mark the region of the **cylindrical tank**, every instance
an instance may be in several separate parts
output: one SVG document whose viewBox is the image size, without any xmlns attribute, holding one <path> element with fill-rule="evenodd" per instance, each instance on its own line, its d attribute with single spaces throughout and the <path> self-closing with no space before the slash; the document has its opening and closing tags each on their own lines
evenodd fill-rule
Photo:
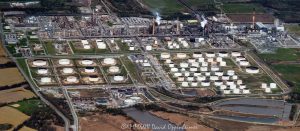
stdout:
<svg viewBox="0 0 300 131">
<path fill-rule="evenodd" d="M 47 61 L 45 60 L 35 60 L 32 62 L 34 66 L 46 66 L 47 65 Z"/>
<path fill-rule="evenodd" d="M 184 72 L 184 76 L 188 77 L 188 75 L 189 77 L 191 73 L 187 71 L 188 72 Z"/>
<path fill-rule="evenodd" d="M 232 53 L 231 51 L 231 56 L 234 57 L 242 56 L 241 55 L 241 53 L 239 52 L 233 51 Z"/>
<path fill-rule="evenodd" d="M 193 87 L 197 87 L 198 85 L 198 83 L 196 82 L 191 82 L 191 86 Z"/>
<path fill-rule="evenodd" d="M 230 80 L 226 81 L 226 84 L 229 85 L 233 85 L 235 83 L 233 82 L 235 81 Z"/>
<path fill-rule="evenodd" d="M 218 53 L 218 56 L 223 58 L 228 57 L 228 53 L 223 51 L 222 51 Z"/>
<path fill-rule="evenodd" d="M 187 82 L 182 82 L 181 85 L 183 87 L 189 87 L 189 83 Z"/>
<path fill-rule="evenodd" d="M 242 93 L 243 91 L 243 94 L 250 94 L 250 92 L 249 88 L 244 88 L 246 89 L 243 89 Z"/>
<path fill-rule="evenodd" d="M 198 71 L 198 68 L 190 68 L 191 73 L 192 72 L 194 72 Z"/>
<path fill-rule="evenodd" d="M 215 53 L 213 52 L 206 52 L 205 55 L 206 53 L 206 57 L 211 58 L 215 57 Z"/>
<path fill-rule="evenodd" d="M 246 85 L 245 84 L 241 84 L 240 83 L 239 88 L 242 89 L 246 88 Z"/>
<path fill-rule="evenodd" d="M 238 78 L 238 76 L 237 75 L 233 75 L 232 78 L 233 80 L 237 80 Z"/>
<path fill-rule="evenodd" d="M 227 65 L 225 61 L 223 61 L 219 63 L 221 67 L 223 67 Z"/>
<path fill-rule="evenodd" d="M 52 79 L 49 77 L 42 77 L 41 79 L 41 83 L 51 83 Z"/>
<path fill-rule="evenodd" d="M 193 53 L 192 57 L 194 58 L 198 58 L 202 57 L 202 53 L 200 52 L 197 52 Z"/>
<path fill-rule="evenodd" d="M 214 62 L 214 58 L 207 58 L 207 62 L 211 63 Z"/>
<path fill-rule="evenodd" d="M 179 72 L 176 72 L 176 74 L 175 72 L 173 76 L 176 77 L 182 76 L 183 74 Z"/>
<path fill-rule="evenodd" d="M 232 85 L 229 85 L 229 88 L 232 90 L 236 89 L 238 87 L 234 84 L 230 84 Z"/>
<path fill-rule="evenodd" d="M 165 63 L 172 63 L 172 60 L 170 59 L 166 59 Z"/>
<path fill-rule="evenodd" d="M 221 57 L 217 57 L 216 60 L 218 62 L 222 62 L 223 60 L 223 58 Z"/>
<path fill-rule="evenodd" d="M 235 71 L 233 70 L 228 70 L 227 73 L 227 75 L 231 76 L 235 75 Z"/>
<path fill-rule="evenodd" d="M 236 62 L 242 61 L 246 61 L 246 58 L 242 56 L 237 56 L 239 57 L 236 57 L 235 61 L 236 59 Z"/>
<path fill-rule="evenodd" d="M 198 62 L 202 62 L 200 63 L 205 62 L 205 58 L 201 57 L 199 59 L 198 57 Z"/>
<path fill-rule="evenodd" d="M 110 73 L 119 73 L 120 72 L 120 68 L 117 66 L 111 66 L 111 68 L 110 66 L 108 70 L 109 72 Z"/>
<path fill-rule="evenodd" d="M 94 73 L 96 69 L 94 68 L 96 67 L 85 67 L 84 72 L 89 73 Z"/>
<path fill-rule="evenodd" d="M 85 59 L 81 61 L 81 64 L 84 65 L 92 65 L 94 62 L 93 61 L 88 59 Z"/>
<path fill-rule="evenodd" d="M 194 81 L 194 77 L 187 77 L 187 81 L 191 82 Z"/>
<path fill-rule="evenodd" d="M 228 87 L 225 85 L 220 85 L 220 89 L 223 90 L 224 90 Z"/>
<path fill-rule="evenodd" d="M 126 80 L 125 79 L 125 77 L 123 76 L 115 76 L 113 77 L 114 81 L 119 82 Z"/>
<path fill-rule="evenodd" d="M 183 77 L 178 77 L 177 80 L 177 82 L 182 82 L 186 79 Z"/>
<path fill-rule="evenodd" d="M 239 65 L 242 66 L 249 66 L 250 65 L 249 61 L 245 60 L 241 60 L 240 62 L 239 60 Z"/>
<path fill-rule="evenodd" d="M 88 80 L 89 78 L 89 81 L 94 82 L 99 81 L 101 79 L 96 75 L 91 75 L 93 76 L 89 76 Z"/>
<path fill-rule="evenodd" d="M 69 59 L 59 59 L 58 62 L 59 65 L 69 65 L 71 62 L 71 60 Z"/>
<path fill-rule="evenodd" d="M 193 63 L 191 63 L 191 67 L 200 67 L 199 63 L 195 62 Z"/>
<path fill-rule="evenodd" d="M 180 67 L 183 68 L 188 68 L 189 66 L 189 64 L 184 62 L 182 62 L 181 64 L 180 62 Z"/>
<path fill-rule="evenodd" d="M 270 83 L 270 88 L 273 89 L 277 88 L 277 87 L 276 83 Z"/>
<path fill-rule="evenodd" d="M 271 93 L 271 88 L 265 88 L 265 92 L 267 93 Z"/>
<path fill-rule="evenodd" d="M 204 67 L 208 66 L 208 62 L 203 62 L 201 63 L 202 67 Z"/>
<path fill-rule="evenodd" d="M 63 68 L 62 71 L 64 74 L 70 74 L 74 72 L 74 69 L 72 68 Z"/>
<path fill-rule="evenodd" d="M 161 53 L 161 59 L 169 59 L 171 57 L 170 53 Z"/>
<path fill-rule="evenodd" d="M 48 69 L 46 68 L 40 68 L 37 70 L 37 74 L 44 75 L 48 73 Z"/>
<path fill-rule="evenodd" d="M 224 89 L 223 92 L 225 94 L 231 94 L 231 90 L 229 89 Z"/>
<path fill-rule="evenodd" d="M 179 71 L 178 68 L 171 68 L 170 71 L 173 72 L 178 72 Z"/>
<path fill-rule="evenodd" d="M 210 86 L 210 81 L 205 81 L 207 80 L 201 82 L 201 86 L 206 87 Z"/>
<path fill-rule="evenodd" d="M 210 80 L 213 81 L 219 80 L 219 77 L 217 76 L 210 76 Z"/>
<path fill-rule="evenodd" d="M 208 68 L 206 67 L 200 67 L 200 71 L 204 72 L 208 71 Z"/>
<path fill-rule="evenodd" d="M 78 81 L 77 77 L 73 76 L 68 76 L 66 79 L 67 82 L 74 83 Z"/>
<path fill-rule="evenodd" d="M 196 59 L 188 59 L 188 63 L 195 63 L 196 61 Z"/>
<path fill-rule="evenodd" d="M 205 77 L 206 76 L 210 76 L 211 74 L 211 72 L 204 72 Z"/>
<path fill-rule="evenodd" d="M 230 76 L 228 75 L 223 75 L 222 78 L 222 80 L 229 80 L 230 78 Z"/>
<path fill-rule="evenodd" d="M 235 94 L 240 94 L 240 89 L 234 89 L 233 92 Z"/>
<path fill-rule="evenodd" d="M 206 77 L 204 76 L 199 76 L 195 79 L 200 82 L 206 80 Z"/>
<path fill-rule="evenodd" d="M 211 71 L 216 72 L 214 71 L 219 71 L 221 69 L 217 66 L 211 66 Z"/>
<path fill-rule="evenodd" d="M 217 71 L 213 73 L 218 76 L 223 76 L 224 72 L 223 74 L 223 71 Z"/>
<path fill-rule="evenodd" d="M 219 86 L 223 85 L 223 81 L 219 80 L 215 80 L 217 81 L 214 81 L 215 86 Z"/>
<path fill-rule="evenodd" d="M 103 63 L 106 65 L 116 65 L 117 63 L 117 61 L 113 58 L 105 58 L 104 60 L 103 58 Z"/>
<path fill-rule="evenodd" d="M 246 68 L 246 72 L 250 74 L 255 74 L 259 73 L 259 68 L 257 67 L 250 66 Z"/>
<path fill-rule="evenodd" d="M 178 59 L 183 59 L 187 58 L 187 55 L 184 53 L 177 53 L 176 55 Z"/>
</svg>

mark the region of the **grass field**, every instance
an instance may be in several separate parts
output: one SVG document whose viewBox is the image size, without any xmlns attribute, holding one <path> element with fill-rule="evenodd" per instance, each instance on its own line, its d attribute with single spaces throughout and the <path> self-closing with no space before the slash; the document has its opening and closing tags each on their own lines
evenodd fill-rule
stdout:
<svg viewBox="0 0 300 131">
<path fill-rule="evenodd" d="M 298 24 L 294 25 L 285 25 L 285 27 L 287 30 L 289 32 L 297 35 L 300 36 L 300 25 Z"/>
<path fill-rule="evenodd" d="M 0 69 L 0 86 L 11 85 L 16 84 L 22 82 L 24 82 L 24 80 L 23 76 L 22 76 L 17 68 L 3 68 L 5 69 Z"/>
<path fill-rule="evenodd" d="M 55 47 L 54 48 L 53 42 L 49 41 L 45 41 L 47 42 L 43 42 L 45 43 L 45 47 L 47 51 L 47 53 L 51 55 L 55 55 L 56 54 Z"/>
<path fill-rule="evenodd" d="M 296 92 L 300 92 L 300 65 L 291 65 L 283 64 L 280 64 L 276 65 L 272 65 L 272 68 L 276 70 L 280 75 L 281 76 L 285 79 L 294 84 L 295 90 Z"/>
<path fill-rule="evenodd" d="M 37 99 L 27 99 L 29 100 L 20 101 L 12 104 L 12 105 L 16 104 L 20 105 L 17 107 L 13 107 L 16 109 L 30 116 L 31 115 L 38 109 L 40 104 L 42 103 L 41 100 Z"/>
<path fill-rule="evenodd" d="M 6 107 L 1 107 L 0 110 L 0 123 L 6 123 L 11 124 L 14 126 L 10 129 L 12 129 L 24 122 L 25 120 L 29 119 L 29 116 L 19 111 L 18 110 L 11 107 L 5 106 Z"/>
<path fill-rule="evenodd" d="M 300 50 L 298 49 L 291 49 L 283 48 L 279 48 L 276 52 L 275 54 L 259 54 L 259 55 L 264 61 L 268 62 L 272 63 L 270 62 L 283 61 L 295 61 L 300 59 Z"/>
<path fill-rule="evenodd" d="M 30 91 L 23 88 L 13 88 L 15 89 L 11 89 L 0 91 L 0 103 L 7 103 L 16 102 L 24 99 L 28 99 L 36 96 Z"/>
<path fill-rule="evenodd" d="M 143 1 L 147 6 L 151 8 L 153 12 L 158 12 L 162 14 L 171 14 L 183 11 L 185 10 L 185 7 L 181 4 L 175 0 L 143 0 Z"/>
<path fill-rule="evenodd" d="M 265 12 L 264 7 L 262 5 L 258 4 L 254 4 L 250 3 L 252 4 L 243 3 L 239 4 L 241 3 L 227 3 L 222 6 L 222 7 L 225 13 L 252 13 L 255 8 L 255 10 L 256 13 L 260 13 Z"/>
</svg>

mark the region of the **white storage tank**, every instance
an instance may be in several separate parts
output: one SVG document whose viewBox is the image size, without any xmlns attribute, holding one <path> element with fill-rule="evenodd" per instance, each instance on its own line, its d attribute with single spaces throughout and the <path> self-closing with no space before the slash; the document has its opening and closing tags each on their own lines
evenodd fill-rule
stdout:
<svg viewBox="0 0 300 131">
<path fill-rule="evenodd" d="M 246 88 L 242 90 L 243 94 L 250 94 L 250 92 L 249 88 Z"/>
<path fill-rule="evenodd" d="M 206 52 L 205 55 L 206 53 L 206 57 L 211 58 L 215 57 L 215 53 L 213 52 Z"/>
<path fill-rule="evenodd" d="M 217 76 L 210 76 L 210 80 L 213 81 L 219 80 L 219 77 Z"/>
<path fill-rule="evenodd" d="M 190 68 L 191 73 L 192 72 L 194 72 L 198 71 L 198 68 Z"/>
<path fill-rule="evenodd" d="M 184 62 L 182 62 L 181 64 L 180 62 L 180 67 L 183 68 L 188 68 L 189 66 L 189 64 Z"/>
<path fill-rule="evenodd" d="M 223 76 L 224 72 L 223 74 L 223 71 L 217 71 L 213 73 L 218 76 Z"/>
<path fill-rule="evenodd" d="M 239 60 L 239 65 L 241 66 L 245 66 L 243 67 L 248 66 L 250 65 L 249 61 L 245 60 L 241 60 L 240 62 Z"/>
<path fill-rule="evenodd" d="M 205 77 L 206 76 L 210 76 L 211 74 L 211 72 L 204 72 Z"/>
<path fill-rule="evenodd" d="M 235 71 L 233 70 L 228 70 L 227 73 L 227 75 L 231 76 L 235 75 Z"/>
<path fill-rule="evenodd" d="M 40 83 L 51 83 L 52 81 L 53 80 L 49 77 L 42 77 L 40 81 L 42 82 Z"/>
<path fill-rule="evenodd" d="M 271 88 L 265 88 L 265 92 L 267 93 L 271 93 Z"/>
<path fill-rule="evenodd" d="M 176 66 L 174 65 L 176 64 L 172 63 L 167 64 L 169 65 L 169 68 L 172 68 Z"/>
<path fill-rule="evenodd" d="M 208 71 L 208 68 L 206 67 L 200 67 L 200 71 L 204 72 Z"/>
<path fill-rule="evenodd" d="M 187 81 L 191 82 L 194 81 L 194 77 L 187 77 Z"/>
<path fill-rule="evenodd" d="M 236 57 L 241 56 L 241 52 L 233 51 L 232 53 L 231 51 L 231 56 L 234 57 Z"/>
<path fill-rule="evenodd" d="M 220 85 L 220 89 L 223 90 L 224 90 L 228 87 L 225 85 Z"/>
<path fill-rule="evenodd" d="M 234 89 L 233 92 L 235 94 L 240 94 L 240 89 Z"/>
<path fill-rule="evenodd" d="M 229 85 L 233 85 L 235 83 L 233 82 L 235 81 L 230 80 L 226 81 L 226 84 Z"/>
<path fill-rule="evenodd" d="M 231 94 L 231 90 L 229 89 L 224 89 L 223 92 L 225 94 Z"/>
<path fill-rule="evenodd" d="M 34 66 L 46 66 L 47 65 L 47 61 L 45 60 L 35 60 L 32 62 Z"/>
<path fill-rule="evenodd" d="M 183 87 L 189 87 L 189 83 L 187 82 L 182 82 L 181 85 Z"/>
<path fill-rule="evenodd" d="M 221 69 L 217 66 L 211 66 L 211 71 L 215 72 L 220 70 Z"/>
<path fill-rule="evenodd" d="M 192 82 L 191 85 L 193 87 L 198 87 L 198 83 L 196 82 Z"/>
<path fill-rule="evenodd" d="M 238 56 L 238 58 L 237 56 L 235 60 L 238 62 L 241 61 L 246 61 L 246 58 L 242 56 Z"/>
<path fill-rule="evenodd" d="M 223 58 L 221 57 L 217 57 L 216 60 L 218 62 L 222 62 L 223 60 Z"/>
<path fill-rule="evenodd" d="M 184 53 L 177 53 L 176 55 L 178 59 L 183 59 L 187 58 L 187 55 Z"/>
<path fill-rule="evenodd" d="M 111 66 L 111 68 L 110 66 L 108 70 L 109 72 L 110 73 L 119 73 L 120 72 L 120 68 L 117 66 Z"/>
<path fill-rule="evenodd" d="M 67 82 L 74 83 L 78 81 L 77 77 L 73 76 L 68 76 L 66 79 Z"/>
<path fill-rule="evenodd" d="M 246 87 L 246 85 L 244 84 L 240 84 L 239 87 L 241 89 L 245 89 Z"/>
<path fill-rule="evenodd" d="M 89 81 L 94 82 L 101 80 L 100 79 L 98 76 L 94 75 L 90 76 L 89 76 L 88 80 L 89 78 Z"/>
<path fill-rule="evenodd" d="M 116 65 L 117 63 L 116 59 L 112 58 L 105 58 L 104 60 L 103 58 L 103 63 L 106 65 Z"/>
<path fill-rule="evenodd" d="M 182 82 L 186 79 L 183 77 L 178 77 L 177 80 L 177 82 Z"/>
<path fill-rule="evenodd" d="M 270 83 L 270 88 L 273 89 L 277 88 L 277 87 L 276 83 Z"/>
<path fill-rule="evenodd" d="M 107 47 L 103 40 L 96 40 L 96 42 L 98 49 L 106 49 Z"/>
<path fill-rule="evenodd" d="M 202 81 L 201 84 L 201 86 L 206 87 L 210 86 L 210 81 Z"/>
<path fill-rule="evenodd" d="M 230 78 L 230 76 L 228 75 L 223 75 L 222 78 L 222 80 L 229 80 Z"/>
<path fill-rule="evenodd" d="M 243 84 L 243 81 L 239 79 L 238 81 L 237 79 L 237 85 L 239 85 Z"/>
<path fill-rule="evenodd" d="M 225 61 L 223 61 L 219 63 L 221 67 L 223 67 L 227 65 Z"/>
<path fill-rule="evenodd" d="M 209 65 L 207 64 L 209 63 L 205 62 L 200 63 L 202 64 L 202 67 L 207 67 Z"/>
<path fill-rule="evenodd" d="M 228 57 L 228 53 L 223 51 L 222 51 L 218 53 L 218 56 L 223 58 Z"/>
<path fill-rule="evenodd" d="M 96 67 L 85 67 L 84 72 L 89 73 L 94 73 L 96 69 L 94 68 Z"/>
<path fill-rule="evenodd" d="M 113 77 L 114 81 L 119 82 L 121 82 L 125 80 L 125 77 L 123 76 L 115 76 Z"/>
<path fill-rule="evenodd" d="M 152 50 L 152 46 L 151 45 L 147 45 L 146 48 L 147 51 L 151 51 Z"/>
<path fill-rule="evenodd" d="M 182 73 L 176 72 L 177 73 L 173 73 L 175 74 L 172 76 L 177 77 L 184 75 Z"/>
<path fill-rule="evenodd" d="M 238 78 L 238 76 L 237 75 L 233 75 L 232 78 L 233 80 L 237 80 Z"/>
<path fill-rule="evenodd" d="M 161 53 L 161 57 L 160 55 L 161 59 L 169 59 L 171 57 L 170 53 Z"/>
<path fill-rule="evenodd" d="M 58 61 L 59 65 L 67 65 L 71 64 L 71 60 L 69 59 L 59 59 Z"/>
<path fill-rule="evenodd" d="M 202 57 L 202 53 L 200 52 L 197 52 L 193 53 L 192 57 L 195 58 L 201 58 Z"/>
<path fill-rule="evenodd" d="M 204 76 L 199 76 L 195 79 L 200 82 L 202 81 L 205 81 L 206 79 L 206 77 Z"/>
<path fill-rule="evenodd" d="M 165 63 L 168 63 L 166 64 L 171 63 L 172 63 L 172 60 L 170 59 L 166 59 Z"/>
<path fill-rule="evenodd" d="M 188 77 L 188 75 L 189 77 L 191 73 L 187 71 L 188 72 L 184 72 L 184 76 Z"/>
<path fill-rule="evenodd" d="M 255 74 L 259 73 L 259 68 L 258 67 L 250 66 L 246 68 L 246 72 L 250 74 Z"/>
<path fill-rule="evenodd" d="M 200 64 L 196 62 L 192 63 L 191 62 L 191 67 L 200 67 Z"/>
<path fill-rule="evenodd" d="M 232 90 L 236 89 L 238 87 L 234 84 L 230 85 L 229 84 L 229 88 Z"/>
<path fill-rule="evenodd" d="M 135 102 L 137 101 L 130 99 L 126 99 L 125 98 L 124 103 L 126 106 L 131 106 L 137 103 Z"/>
<path fill-rule="evenodd" d="M 196 59 L 188 59 L 188 63 L 195 63 L 196 61 Z"/>
<path fill-rule="evenodd" d="M 43 75 L 48 74 L 48 69 L 46 68 L 40 68 L 37 70 L 37 74 Z"/>
<path fill-rule="evenodd" d="M 84 60 L 82 60 L 81 63 L 83 65 L 92 65 L 94 62 L 92 60 L 86 59 Z"/>
<path fill-rule="evenodd" d="M 72 68 L 63 68 L 62 71 L 64 74 L 72 74 L 74 71 L 74 69 Z"/>
<path fill-rule="evenodd" d="M 207 58 L 207 62 L 211 63 L 214 62 L 214 58 Z"/>
<path fill-rule="evenodd" d="M 202 62 L 200 63 L 205 62 L 205 58 L 201 57 L 199 59 L 198 57 L 198 62 Z"/>
<path fill-rule="evenodd" d="M 223 85 L 223 81 L 219 80 L 215 80 L 217 81 L 214 81 L 215 86 L 219 86 Z"/>
</svg>

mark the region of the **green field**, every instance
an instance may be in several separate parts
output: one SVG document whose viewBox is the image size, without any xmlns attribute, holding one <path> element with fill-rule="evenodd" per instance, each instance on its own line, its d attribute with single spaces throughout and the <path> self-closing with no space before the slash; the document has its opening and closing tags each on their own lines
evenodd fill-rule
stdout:
<svg viewBox="0 0 300 131">
<path fill-rule="evenodd" d="M 159 12 L 163 14 L 171 14 L 183 11 L 184 9 L 185 11 L 185 7 L 181 4 L 175 0 L 143 0 L 144 3 L 151 8 L 153 12 Z"/>
<path fill-rule="evenodd" d="M 298 49 L 290 49 L 284 48 L 281 48 L 277 49 L 277 50 L 275 54 L 259 54 L 260 57 L 265 61 L 269 63 L 275 62 L 278 61 L 295 61 L 300 59 L 300 50 Z"/>
<path fill-rule="evenodd" d="M 56 53 L 55 48 L 53 44 L 53 42 L 49 41 L 45 41 L 47 42 L 43 42 L 45 43 L 45 47 L 48 54 L 53 55 L 57 54 Z"/>
<path fill-rule="evenodd" d="M 252 4 L 244 3 L 227 3 L 222 6 L 222 7 L 225 13 L 252 13 L 255 8 L 255 10 L 256 13 L 260 13 L 265 12 L 264 7 L 262 5 L 258 4 L 254 4 L 250 3 Z"/>
<path fill-rule="evenodd" d="M 27 99 L 29 100 L 25 100 L 14 103 L 11 105 L 16 104 L 20 105 L 18 106 L 20 107 L 13 107 L 24 113 L 31 116 L 39 107 L 42 102 L 40 101 L 42 100 L 36 99 Z"/>
<path fill-rule="evenodd" d="M 295 88 L 296 93 L 297 92 L 300 92 L 300 65 L 291 65 L 283 64 L 279 64 L 277 65 L 272 65 L 272 68 L 276 70 L 285 80 L 289 80 L 288 81 L 293 83 Z"/>
</svg>

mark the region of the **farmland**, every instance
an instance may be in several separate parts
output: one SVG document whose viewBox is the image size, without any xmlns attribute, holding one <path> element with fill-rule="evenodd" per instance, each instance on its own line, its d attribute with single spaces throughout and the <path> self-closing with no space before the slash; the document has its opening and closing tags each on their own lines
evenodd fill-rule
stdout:
<svg viewBox="0 0 300 131">
<path fill-rule="evenodd" d="M 253 3 L 249 4 L 243 3 L 239 4 L 241 3 L 237 3 L 231 4 L 233 3 L 227 3 L 229 4 L 224 4 L 222 7 L 225 13 L 252 13 L 254 9 L 256 13 L 263 13 L 264 11 L 264 7 L 262 5 L 258 4 L 251 4 Z"/>
<path fill-rule="evenodd" d="M 15 89 L 10 89 L 2 91 L 0 91 L 0 103 L 8 103 L 15 102 L 20 100 L 27 99 L 34 97 L 36 96 L 30 91 L 23 88 L 13 88 Z"/>
<path fill-rule="evenodd" d="M 11 130 L 12 129 L 24 122 L 25 120 L 29 119 L 29 116 L 26 115 L 16 109 L 15 109 L 11 107 L 5 106 L 6 107 L 1 107 L 0 110 L 0 123 L 4 123 L 11 124 L 12 126 Z"/>
<path fill-rule="evenodd" d="M 0 84 L 1 82 L 0 86 L 11 85 L 19 83 L 24 82 L 24 80 L 23 76 L 22 76 L 17 68 L 7 68 L 3 69 L 0 69 L 0 74 L 6 74 L 4 75 L 0 75 Z"/>
</svg>

